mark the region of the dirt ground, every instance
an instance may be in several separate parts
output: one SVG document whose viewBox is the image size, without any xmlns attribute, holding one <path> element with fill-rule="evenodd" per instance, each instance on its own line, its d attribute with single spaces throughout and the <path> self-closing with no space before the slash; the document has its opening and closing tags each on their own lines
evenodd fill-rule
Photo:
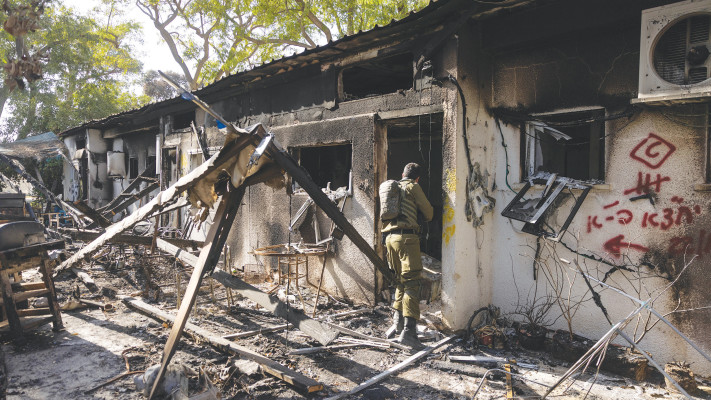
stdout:
<svg viewBox="0 0 711 400">
<path fill-rule="evenodd" d="M 56 280 L 60 304 L 65 304 L 78 290 L 83 298 L 112 303 L 114 310 L 106 311 L 96 308 L 85 308 L 62 312 L 65 330 L 53 332 L 49 324 L 27 335 L 24 343 L 13 343 L 5 336 L 2 343 L 9 379 L 7 397 L 11 399 L 137 399 L 146 398 L 135 388 L 132 374 L 94 390 L 99 385 L 125 372 L 127 361 L 131 371 L 141 371 L 159 362 L 170 330 L 169 326 L 131 309 L 113 296 L 119 294 L 136 296 L 141 292 L 147 302 L 172 313 L 176 311 L 176 274 L 182 274 L 182 287 L 187 281 L 187 271 L 182 271 L 169 256 L 151 256 L 141 248 L 126 256 L 114 249 L 83 267 L 96 281 L 98 287 L 93 293 L 70 272 L 61 273 Z M 207 344 L 183 336 L 172 363 L 185 365 L 196 371 L 203 370 L 226 399 L 291 399 L 328 397 L 350 389 L 409 357 L 409 353 L 393 348 L 356 347 L 301 355 L 287 355 L 294 349 L 319 346 L 316 341 L 293 328 L 237 340 L 238 343 L 324 384 L 324 390 L 310 394 L 299 391 L 283 381 L 257 371 L 243 371 L 233 367 L 236 358 L 215 350 Z M 476 399 L 506 398 L 505 375 L 491 370 L 485 383 L 481 384 L 487 370 L 502 367 L 495 364 L 466 364 L 449 360 L 451 355 L 488 355 L 516 359 L 519 363 L 532 364 L 534 368 L 514 367 L 513 389 L 516 398 L 539 398 L 569 367 L 545 353 L 524 350 L 511 340 L 504 349 L 497 350 L 478 345 L 472 340 L 458 338 L 413 365 L 352 397 L 363 399 L 469 399 L 476 393 Z M 275 326 L 284 323 L 249 300 L 235 295 L 233 305 L 228 305 L 225 289 L 214 283 L 214 301 L 208 284 L 201 294 L 189 321 L 220 335 Z M 600 373 L 581 375 L 563 385 L 548 397 L 557 399 L 612 399 L 684 398 L 666 390 L 663 386 Z M 332 320 L 340 325 L 370 336 L 383 337 L 390 324 L 389 308 L 381 304 L 360 314 Z M 332 314 L 360 308 L 329 297 L 321 299 L 318 316 Z M 302 280 L 301 289 L 310 315 L 316 293 Z M 425 306 L 423 314 L 431 321 L 436 320 L 438 304 Z M 197 377 L 190 377 L 190 396 L 204 389 Z M 437 341 L 445 335 L 421 325 L 422 333 Z M 300 298 L 289 295 L 291 307 L 301 307 Z M 266 282 L 258 285 L 264 290 L 272 289 L 276 284 Z M 284 299 L 284 289 L 275 291 Z M 23 278 L 33 280 L 31 273 Z"/>
</svg>

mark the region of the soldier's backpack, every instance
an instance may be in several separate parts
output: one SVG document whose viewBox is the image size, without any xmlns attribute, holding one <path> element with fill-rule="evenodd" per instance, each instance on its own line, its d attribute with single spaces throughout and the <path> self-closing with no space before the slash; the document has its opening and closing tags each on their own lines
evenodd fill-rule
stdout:
<svg viewBox="0 0 711 400">
<path fill-rule="evenodd" d="M 402 189 L 398 181 L 394 180 L 387 180 L 379 185 L 380 209 L 380 214 L 381 220 L 385 221 L 395 219 L 401 215 L 401 202 L 403 194 Z"/>
</svg>

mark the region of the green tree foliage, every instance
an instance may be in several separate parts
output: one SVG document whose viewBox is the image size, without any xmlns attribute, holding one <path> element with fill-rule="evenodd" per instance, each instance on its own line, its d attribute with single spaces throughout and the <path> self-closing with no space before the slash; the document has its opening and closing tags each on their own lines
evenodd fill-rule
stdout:
<svg viewBox="0 0 711 400">
<path fill-rule="evenodd" d="M 426 0 L 195 0 L 104 0 L 108 3 L 118 2 L 125 6 L 135 5 L 150 18 L 168 47 L 192 90 L 225 76 L 291 53 L 314 48 L 345 36 L 399 19 L 427 4 Z"/>
<path fill-rule="evenodd" d="M 6 29 L 0 32 L 0 56 L 7 66 L 20 53 L 26 58 L 41 61 L 41 78 L 28 81 L 25 85 L 14 85 L 8 75 L 0 92 L 0 103 L 8 105 L 11 113 L 1 130 L 2 137 L 6 139 L 20 138 L 48 131 L 59 132 L 88 120 L 102 118 L 140 105 L 146 98 L 136 96 L 129 91 L 130 82 L 128 77 L 139 72 L 141 65 L 132 54 L 131 37 L 137 35 L 138 25 L 133 23 L 112 23 L 110 12 L 105 21 L 100 22 L 93 18 L 77 15 L 73 10 L 58 4 L 44 6 L 43 12 L 38 19 L 36 29 L 19 37 L 13 36 Z M 4 23 L 18 8 L 11 5 L 7 11 L 0 15 L 0 23 Z"/>
</svg>

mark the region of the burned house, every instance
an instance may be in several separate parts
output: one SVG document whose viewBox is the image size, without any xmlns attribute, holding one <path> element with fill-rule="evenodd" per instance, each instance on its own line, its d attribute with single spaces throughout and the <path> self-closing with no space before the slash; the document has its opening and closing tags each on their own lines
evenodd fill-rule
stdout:
<svg viewBox="0 0 711 400">
<path fill-rule="evenodd" d="M 419 162 L 427 172 L 419 182 L 435 208 L 435 219 L 424 228 L 422 251 L 441 263 L 441 302 L 444 319 L 452 329 L 464 328 L 475 310 L 490 303 L 522 318 L 536 314 L 542 302 L 554 303 L 547 314 L 529 322 L 565 329 L 589 337 L 599 337 L 637 306 L 625 296 L 598 283 L 598 279 L 635 298 L 648 300 L 705 350 L 711 349 L 708 334 L 711 318 L 704 307 L 709 301 L 707 265 L 711 251 L 709 224 L 711 179 L 708 108 L 711 89 L 711 1 L 521 1 L 485 2 L 452 0 L 435 2 L 407 18 L 221 79 L 194 93 L 240 127 L 262 123 L 327 193 L 351 193 L 339 206 L 352 225 L 381 255 L 378 183 L 399 177 L 406 162 Z M 145 199 L 180 179 L 221 147 L 225 135 L 213 117 L 189 102 L 177 97 L 73 128 L 62 133 L 76 168 L 65 167 L 65 200 L 84 200 L 94 209 L 107 205 L 140 175 L 158 182 Z M 286 243 L 317 243 L 328 238 L 331 221 L 316 208 L 299 217 L 308 196 L 292 181 L 285 191 L 262 186 L 249 188 L 227 241 L 235 265 L 261 268 L 270 261 L 255 254 L 256 249 Z M 366 305 L 383 300 L 384 281 L 367 258 L 346 238 L 336 243 L 325 263 L 324 291 Z M 658 360 L 690 360 L 701 373 L 711 373 L 711 366 L 674 334 L 648 320 L 633 334 Z M 160 218 L 162 232 L 182 231 L 190 217 L 184 210 Z M 208 216 L 205 223 L 191 229 L 191 238 L 200 238 L 212 221 Z M 319 267 L 307 271 L 315 283 L 319 278 Z"/>
</svg>

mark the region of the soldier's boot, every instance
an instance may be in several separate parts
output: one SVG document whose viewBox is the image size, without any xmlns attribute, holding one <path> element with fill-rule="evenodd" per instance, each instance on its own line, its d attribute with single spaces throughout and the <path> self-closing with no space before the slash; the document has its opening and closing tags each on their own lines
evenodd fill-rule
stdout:
<svg viewBox="0 0 711 400">
<path fill-rule="evenodd" d="M 424 345 L 419 341 L 417 334 L 416 319 L 412 317 L 405 317 L 404 328 L 398 340 L 399 343 L 412 348 L 413 351 L 417 351 L 423 349 Z"/>
<path fill-rule="evenodd" d="M 395 310 L 393 317 L 393 324 L 388 330 L 386 336 L 387 339 L 390 339 L 402 333 L 404 326 L 404 318 L 401 310 Z"/>
</svg>

